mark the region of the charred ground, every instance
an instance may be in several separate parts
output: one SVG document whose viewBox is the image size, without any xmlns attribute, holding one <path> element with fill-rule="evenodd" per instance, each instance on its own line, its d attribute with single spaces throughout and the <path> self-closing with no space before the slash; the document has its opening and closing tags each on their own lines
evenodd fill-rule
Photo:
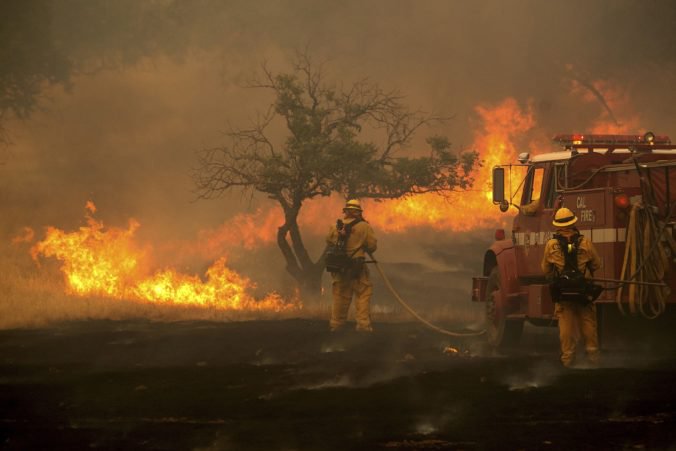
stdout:
<svg viewBox="0 0 676 451">
<path fill-rule="evenodd" d="M 488 355 L 477 341 L 454 341 L 423 330 L 416 324 L 378 324 L 375 334 L 364 336 L 348 333 L 337 338 L 327 334 L 325 321 L 288 320 L 222 323 L 206 322 L 156 323 L 145 321 L 97 321 L 64 323 L 50 328 L 0 331 L 0 406 L 0 436 L 6 449 L 308 449 L 667 449 L 676 445 L 676 392 L 673 388 L 676 365 L 666 354 L 658 357 L 609 353 L 603 369 L 562 371 L 557 363 L 555 334 L 526 335 L 526 351 L 509 356 Z M 443 352 L 449 345 L 459 352 Z"/>
</svg>

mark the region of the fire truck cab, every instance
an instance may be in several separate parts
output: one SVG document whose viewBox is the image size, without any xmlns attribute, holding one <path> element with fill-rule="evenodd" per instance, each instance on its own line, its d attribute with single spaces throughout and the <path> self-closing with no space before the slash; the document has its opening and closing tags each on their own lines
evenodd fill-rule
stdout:
<svg viewBox="0 0 676 451">
<path fill-rule="evenodd" d="M 493 201 L 503 212 L 515 207 L 518 212 L 513 221 L 511 236 L 506 237 L 503 230 L 496 230 L 496 240 L 485 253 L 482 276 L 473 278 L 472 301 L 485 303 L 487 341 L 495 348 L 517 345 L 525 322 L 540 326 L 555 326 L 554 304 L 550 296 L 549 285 L 541 270 L 544 247 L 555 231 L 552 221 L 555 211 L 563 206 L 572 210 L 578 218 L 576 226 L 583 235 L 592 241 L 602 260 L 602 268 L 593 275 L 606 288 L 597 301 L 597 314 L 611 308 L 630 316 L 653 318 L 663 315 L 668 305 L 676 303 L 676 296 L 670 294 L 676 286 L 674 271 L 676 247 L 673 237 L 674 221 L 676 217 L 676 148 L 667 136 L 656 136 L 650 132 L 643 135 L 558 135 L 552 140 L 563 148 L 559 151 L 531 156 L 526 153 L 519 155 L 519 163 L 498 166 L 493 169 Z M 516 180 L 517 167 L 525 175 Z M 599 328 L 604 324 L 600 316 Z"/>
</svg>

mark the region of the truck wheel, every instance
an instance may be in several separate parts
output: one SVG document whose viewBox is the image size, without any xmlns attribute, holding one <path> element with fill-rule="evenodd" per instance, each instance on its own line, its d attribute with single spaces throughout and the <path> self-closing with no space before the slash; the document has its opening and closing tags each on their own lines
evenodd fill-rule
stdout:
<svg viewBox="0 0 676 451">
<path fill-rule="evenodd" d="M 500 289 L 500 275 L 498 267 L 496 265 L 491 271 L 487 280 L 485 306 L 486 304 L 486 336 L 489 344 L 496 349 L 505 349 L 517 345 L 520 339 L 523 328 L 523 320 L 510 320 L 506 318 L 506 313 L 504 308 L 498 308 L 497 300 L 495 295 L 495 291 Z"/>
</svg>

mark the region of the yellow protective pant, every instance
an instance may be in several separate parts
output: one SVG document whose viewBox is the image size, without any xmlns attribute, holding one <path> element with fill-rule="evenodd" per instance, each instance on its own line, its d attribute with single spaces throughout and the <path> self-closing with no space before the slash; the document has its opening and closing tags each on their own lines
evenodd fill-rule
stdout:
<svg viewBox="0 0 676 451">
<path fill-rule="evenodd" d="M 592 303 L 584 304 L 573 302 L 560 302 L 556 304 L 555 314 L 558 320 L 559 333 L 561 348 L 561 361 L 565 367 L 571 367 L 575 362 L 576 346 L 580 336 L 584 339 L 587 358 L 589 362 L 594 364 L 598 363 L 599 357 L 599 351 L 597 325 L 596 306 Z"/>
<path fill-rule="evenodd" d="M 331 331 L 336 331 L 340 329 L 345 325 L 353 296 L 355 296 L 356 318 L 356 331 L 372 332 L 370 313 L 370 301 L 373 291 L 373 287 L 369 277 L 368 271 L 365 266 L 358 278 L 352 278 L 349 274 L 335 273 L 332 274 L 333 280 L 332 288 L 333 300 L 330 324 Z"/>
</svg>

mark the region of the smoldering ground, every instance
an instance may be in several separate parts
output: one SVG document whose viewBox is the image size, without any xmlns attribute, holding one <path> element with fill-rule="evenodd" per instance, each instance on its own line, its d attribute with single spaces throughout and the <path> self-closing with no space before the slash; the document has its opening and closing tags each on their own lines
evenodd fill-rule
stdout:
<svg viewBox="0 0 676 451">
<path fill-rule="evenodd" d="M 0 386 L 2 403 L 0 436 L 6 449 L 80 449 L 85 448 L 206 449 L 444 449 L 524 448 L 528 449 L 631 448 L 667 449 L 674 444 L 673 360 L 648 359 L 636 354 L 633 365 L 592 370 L 561 370 L 553 353 L 487 357 L 464 352 L 470 342 L 442 338 L 413 324 L 383 324 L 368 338 L 352 333 L 338 337 L 327 334 L 324 322 L 301 320 L 220 323 L 208 322 L 155 323 L 144 320 L 72 322 L 58 326 L 0 332 L 3 377 Z M 456 354 L 442 352 L 449 344 L 462 351 Z"/>
</svg>

